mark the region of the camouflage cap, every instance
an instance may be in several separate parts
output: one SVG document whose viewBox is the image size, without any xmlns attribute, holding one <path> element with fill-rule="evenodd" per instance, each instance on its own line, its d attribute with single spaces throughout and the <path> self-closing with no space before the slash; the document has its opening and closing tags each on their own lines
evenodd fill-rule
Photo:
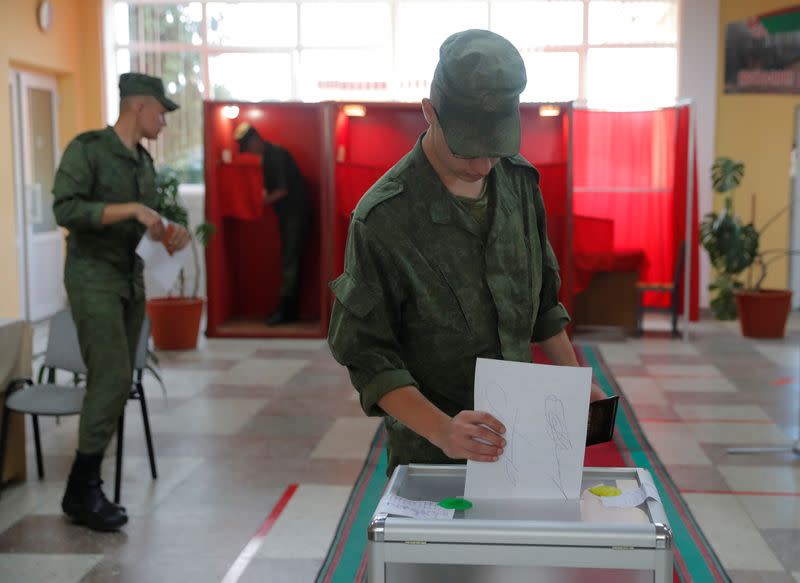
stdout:
<svg viewBox="0 0 800 583">
<path fill-rule="evenodd" d="M 169 111 L 174 111 L 180 107 L 174 102 L 166 97 L 162 80 L 159 78 L 139 73 L 125 73 L 120 76 L 119 83 L 120 98 L 141 95 L 146 95 L 154 97 Z"/>
<path fill-rule="evenodd" d="M 234 140 L 238 143 L 240 150 L 244 151 L 245 146 L 252 135 L 257 135 L 257 131 L 247 122 L 243 122 L 236 127 L 234 131 Z"/>
<path fill-rule="evenodd" d="M 520 145 L 519 96 L 524 89 L 527 81 L 524 63 L 517 49 L 506 38 L 486 30 L 472 29 L 453 34 L 445 40 L 440 49 L 440 58 L 434 73 L 430 97 L 449 148 L 454 154 L 465 157 L 505 157 L 518 154 Z"/>
</svg>

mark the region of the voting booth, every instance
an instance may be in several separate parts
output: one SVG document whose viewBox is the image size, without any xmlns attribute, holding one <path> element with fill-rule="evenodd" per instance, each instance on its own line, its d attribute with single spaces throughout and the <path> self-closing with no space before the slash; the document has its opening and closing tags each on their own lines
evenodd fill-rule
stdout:
<svg viewBox="0 0 800 583">
<path fill-rule="evenodd" d="M 646 470 L 635 468 L 584 468 L 581 489 L 584 494 L 579 501 L 503 500 L 473 500 L 472 509 L 456 510 L 452 520 L 410 518 L 375 512 L 369 527 L 367 548 L 369 583 L 438 583 L 446 580 L 464 583 L 527 583 L 531 581 L 554 583 L 575 583 L 589 581 L 593 583 L 671 583 L 673 579 L 672 533 L 661 503 L 651 498 L 634 508 L 607 508 L 586 490 L 598 485 L 615 486 L 624 491 L 640 488 L 653 481 Z M 466 465 L 414 465 L 397 466 L 383 496 L 399 496 L 409 500 L 432 501 L 464 496 Z"/>
<path fill-rule="evenodd" d="M 204 106 L 205 140 L 206 219 L 218 228 L 206 251 L 208 303 L 207 310 L 207 335 L 211 337 L 323 337 L 327 329 L 327 283 L 330 270 L 323 260 L 323 246 L 330 236 L 327 232 L 330 222 L 325 213 L 325 202 L 331 199 L 329 175 L 330 145 L 327 136 L 325 110 L 320 104 L 277 103 L 206 102 Z M 300 170 L 311 206 L 312 216 L 305 248 L 298 306 L 299 322 L 270 327 L 263 325 L 263 318 L 278 306 L 281 279 L 280 240 L 277 217 L 271 208 L 262 203 L 263 180 L 260 157 L 241 152 L 233 138 L 234 127 L 245 121 L 251 124 L 263 138 L 282 146 L 293 156 Z"/>
</svg>

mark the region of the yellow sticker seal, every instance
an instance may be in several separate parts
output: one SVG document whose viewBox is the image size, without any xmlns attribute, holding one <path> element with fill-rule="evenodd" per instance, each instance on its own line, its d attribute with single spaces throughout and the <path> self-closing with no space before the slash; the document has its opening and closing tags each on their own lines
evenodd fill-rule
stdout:
<svg viewBox="0 0 800 583">
<path fill-rule="evenodd" d="M 607 497 L 618 496 L 622 494 L 622 491 L 618 488 L 611 486 L 607 486 L 602 485 L 589 488 L 589 492 L 602 497 Z"/>
</svg>

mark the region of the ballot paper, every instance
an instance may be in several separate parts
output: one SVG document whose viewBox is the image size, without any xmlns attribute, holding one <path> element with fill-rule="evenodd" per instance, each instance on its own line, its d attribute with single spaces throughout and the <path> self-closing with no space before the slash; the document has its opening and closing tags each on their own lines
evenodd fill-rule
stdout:
<svg viewBox="0 0 800 583">
<path fill-rule="evenodd" d="M 386 494 L 381 500 L 376 511 L 378 513 L 383 513 L 418 519 L 452 519 L 456 510 L 443 508 L 433 501 L 419 501 L 411 500 L 392 494 Z"/>
<path fill-rule="evenodd" d="M 505 425 L 507 446 L 497 462 L 468 462 L 464 497 L 471 499 L 500 499 L 504 498 L 558 500 L 578 500 L 580 496 L 592 372 L 591 368 L 543 365 L 478 358 L 476 366 L 474 389 L 475 410 L 488 412 Z"/>
<path fill-rule="evenodd" d="M 657 489 L 653 483 L 647 481 L 643 481 L 641 486 L 633 490 L 628 490 L 617 496 L 605 496 L 601 497 L 601 502 L 605 507 L 614 508 L 627 508 L 639 506 L 649 498 L 660 502 L 660 500 Z"/>
<path fill-rule="evenodd" d="M 170 255 L 162 242 L 153 240 L 145 233 L 136 249 L 136 253 L 143 259 L 146 269 L 159 285 L 168 290 L 172 287 L 180 270 L 186 263 L 191 252 L 189 244 L 181 250 Z M 168 223 L 164 221 L 165 227 Z"/>
</svg>

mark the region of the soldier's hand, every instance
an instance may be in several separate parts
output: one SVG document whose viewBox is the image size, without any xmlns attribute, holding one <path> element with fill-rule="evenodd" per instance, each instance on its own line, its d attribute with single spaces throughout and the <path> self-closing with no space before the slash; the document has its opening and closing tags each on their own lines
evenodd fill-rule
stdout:
<svg viewBox="0 0 800 583">
<path fill-rule="evenodd" d="M 189 243 L 191 236 L 188 230 L 182 226 L 178 225 L 172 225 L 173 229 L 168 233 L 168 237 L 165 243 L 167 250 L 171 254 L 184 248 Z"/>
<path fill-rule="evenodd" d="M 153 240 L 159 240 L 163 237 L 165 230 L 161 215 L 145 205 L 138 203 L 137 204 L 134 215 L 135 219 L 147 228 L 148 236 Z"/>
<path fill-rule="evenodd" d="M 465 410 L 450 419 L 443 428 L 439 441 L 436 445 L 441 448 L 447 456 L 456 459 L 464 459 L 487 462 L 496 461 L 502 453 L 506 443 L 501 434 L 505 433 L 505 426 L 488 412 Z"/>
<path fill-rule="evenodd" d="M 594 401 L 607 398 L 604 392 L 595 382 L 592 382 L 590 394 L 590 402 L 594 402 Z"/>
</svg>

